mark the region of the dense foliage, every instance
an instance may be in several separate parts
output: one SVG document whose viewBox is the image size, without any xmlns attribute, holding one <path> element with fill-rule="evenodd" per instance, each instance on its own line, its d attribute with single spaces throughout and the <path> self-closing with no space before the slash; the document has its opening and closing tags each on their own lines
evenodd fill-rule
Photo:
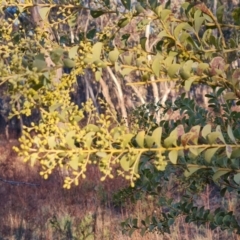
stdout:
<svg viewBox="0 0 240 240">
<path fill-rule="evenodd" d="M 170 1 L 165 5 L 159 5 L 156 0 L 138 2 L 133 4 L 128 0 L 122 0 L 120 4 L 108 1 L 94 2 L 89 5 L 72 1 L 68 3 L 44 1 L 34 4 L 26 1 L 18 4 L 8 0 L 1 3 L 0 55 L 0 84 L 8 87 L 5 94 L 11 98 L 11 113 L 9 118 L 35 115 L 35 120 L 29 125 L 24 125 L 19 147 L 14 148 L 24 160 L 33 164 L 39 162 L 41 166 L 40 174 L 46 179 L 58 167 L 65 169 L 67 173 L 63 187 L 69 189 L 73 183 L 77 185 L 80 178 L 85 178 L 88 164 L 96 164 L 102 173 L 102 181 L 117 174 L 129 180 L 134 189 L 122 191 L 133 196 L 152 195 L 165 210 L 144 220 L 130 219 L 122 224 L 124 231 L 132 233 L 136 229 L 141 228 L 143 234 L 147 231 L 170 232 L 170 227 L 178 216 L 186 215 L 186 222 L 201 224 L 209 222 L 212 229 L 219 227 L 239 232 L 240 228 L 233 213 L 218 209 L 211 213 L 209 209 L 194 207 L 194 197 L 205 189 L 208 184 L 217 185 L 223 197 L 226 191 L 239 191 L 240 177 L 240 147 L 239 112 L 232 105 L 240 105 L 239 67 L 233 62 L 238 59 L 239 43 L 239 8 L 233 9 L 231 23 L 223 24 L 225 18 L 223 6 L 219 6 L 216 16 L 203 2 L 187 2 L 182 4 L 180 13 L 172 13 Z M 95 74 L 95 81 L 103 81 L 106 71 L 110 75 L 116 89 L 120 111 L 116 113 L 114 106 L 103 93 L 107 104 L 101 97 L 96 104 L 89 100 L 79 106 L 71 99 L 77 79 L 88 71 Z M 166 95 L 164 100 L 139 106 L 132 114 L 127 114 L 119 76 L 132 78 L 127 85 L 136 90 L 136 86 L 151 85 L 154 98 L 159 84 L 171 83 L 175 91 L 176 101 L 170 101 Z M 82 10 L 89 11 L 94 20 L 110 14 L 114 20 L 102 29 L 82 30 L 76 38 L 73 33 Z M 164 196 L 164 184 L 173 176 L 176 186 L 181 186 L 181 201 L 176 201 Z M 208 107 L 201 107 L 197 101 L 189 97 L 191 92 L 202 86 L 208 87 Z M 137 25 L 137 35 L 133 40 L 128 28 L 132 23 Z M 172 119 L 169 115 L 178 112 L 179 118 Z M 227 28 L 229 35 L 225 34 Z"/>
</svg>

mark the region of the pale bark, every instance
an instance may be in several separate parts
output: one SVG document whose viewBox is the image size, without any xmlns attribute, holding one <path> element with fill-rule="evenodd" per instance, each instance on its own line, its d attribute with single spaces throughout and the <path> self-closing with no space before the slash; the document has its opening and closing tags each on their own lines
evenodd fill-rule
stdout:
<svg viewBox="0 0 240 240">
<path fill-rule="evenodd" d="M 127 118 L 128 116 L 127 111 L 125 105 L 123 93 L 122 88 L 119 82 L 118 81 L 118 80 L 112 71 L 113 70 L 109 67 L 107 67 L 107 70 L 112 79 L 115 84 L 117 90 L 119 102 L 121 110 L 122 116 L 126 121 L 126 125 L 128 126 Z"/>
<path fill-rule="evenodd" d="M 102 89 L 102 93 L 107 103 L 109 104 L 110 108 L 114 109 L 115 111 L 115 108 L 110 96 L 109 91 L 108 85 L 106 83 L 101 77 L 99 81 Z"/>
</svg>

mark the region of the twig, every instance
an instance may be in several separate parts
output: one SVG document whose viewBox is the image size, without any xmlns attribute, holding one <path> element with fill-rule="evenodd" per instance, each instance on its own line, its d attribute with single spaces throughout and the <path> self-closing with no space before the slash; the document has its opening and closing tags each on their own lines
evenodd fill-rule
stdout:
<svg viewBox="0 0 240 240">
<path fill-rule="evenodd" d="M 11 185 L 23 185 L 36 186 L 40 186 L 40 184 L 30 183 L 26 182 L 22 182 L 16 181 L 8 180 L 1 178 L 0 177 L 0 181 L 5 182 L 3 183 L 7 183 Z"/>
</svg>

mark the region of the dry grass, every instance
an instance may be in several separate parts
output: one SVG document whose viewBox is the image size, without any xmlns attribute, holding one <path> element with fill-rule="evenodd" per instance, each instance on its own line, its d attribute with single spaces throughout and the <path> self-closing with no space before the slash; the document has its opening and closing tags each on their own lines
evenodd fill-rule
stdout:
<svg viewBox="0 0 240 240">
<path fill-rule="evenodd" d="M 105 182 L 104 184 L 99 182 L 99 172 L 94 168 L 89 169 L 87 180 L 83 181 L 79 186 L 68 190 L 62 189 L 62 177 L 60 172 L 56 172 L 47 180 L 43 180 L 39 175 L 37 166 L 31 167 L 21 161 L 11 149 L 12 146 L 18 143 L 15 141 L 7 142 L 1 139 L 0 144 L 0 178 L 11 181 L 25 182 L 39 184 L 39 186 L 35 186 L 23 184 L 16 185 L 0 181 L 0 240 L 16 240 L 21 239 L 32 240 L 65 240 L 72 239 L 71 234 L 75 235 L 79 240 L 85 239 L 108 240 L 126 240 L 130 239 L 139 240 L 188 240 L 195 239 L 199 240 L 212 239 L 238 239 L 236 235 L 232 235 L 224 232 L 218 231 L 213 232 L 209 231 L 204 228 L 198 228 L 193 225 L 188 226 L 184 223 L 183 219 L 179 219 L 173 228 L 171 236 L 166 235 L 162 236 L 152 233 L 142 237 L 138 233 L 134 233 L 131 238 L 122 235 L 119 225 L 119 222 L 131 215 L 138 216 L 142 216 L 154 210 L 154 205 L 150 202 L 139 202 L 134 206 L 129 204 L 127 209 L 114 209 L 111 202 L 111 195 L 126 184 L 123 179 L 117 179 Z M 53 228 L 49 221 L 55 218 L 59 225 L 59 229 Z M 91 238 L 84 238 L 83 236 L 89 230 Z M 232 209 L 236 204 L 230 201 Z M 209 201 L 209 199 L 203 198 L 202 201 Z M 84 223 L 87 218 L 89 223 Z"/>
</svg>

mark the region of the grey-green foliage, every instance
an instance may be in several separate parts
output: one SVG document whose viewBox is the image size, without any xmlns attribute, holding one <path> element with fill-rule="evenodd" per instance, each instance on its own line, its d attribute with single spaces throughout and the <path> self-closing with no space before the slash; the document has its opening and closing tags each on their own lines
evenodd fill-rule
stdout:
<svg viewBox="0 0 240 240">
<path fill-rule="evenodd" d="M 95 223 L 94 216 L 91 214 L 87 214 L 79 221 L 76 219 L 72 219 L 69 217 L 64 217 L 60 218 L 55 216 L 53 217 L 49 220 L 50 224 L 54 231 L 53 236 L 54 234 L 54 238 L 60 239 L 79 240 L 93 240 L 95 236 L 95 228 L 94 230 Z"/>
</svg>

